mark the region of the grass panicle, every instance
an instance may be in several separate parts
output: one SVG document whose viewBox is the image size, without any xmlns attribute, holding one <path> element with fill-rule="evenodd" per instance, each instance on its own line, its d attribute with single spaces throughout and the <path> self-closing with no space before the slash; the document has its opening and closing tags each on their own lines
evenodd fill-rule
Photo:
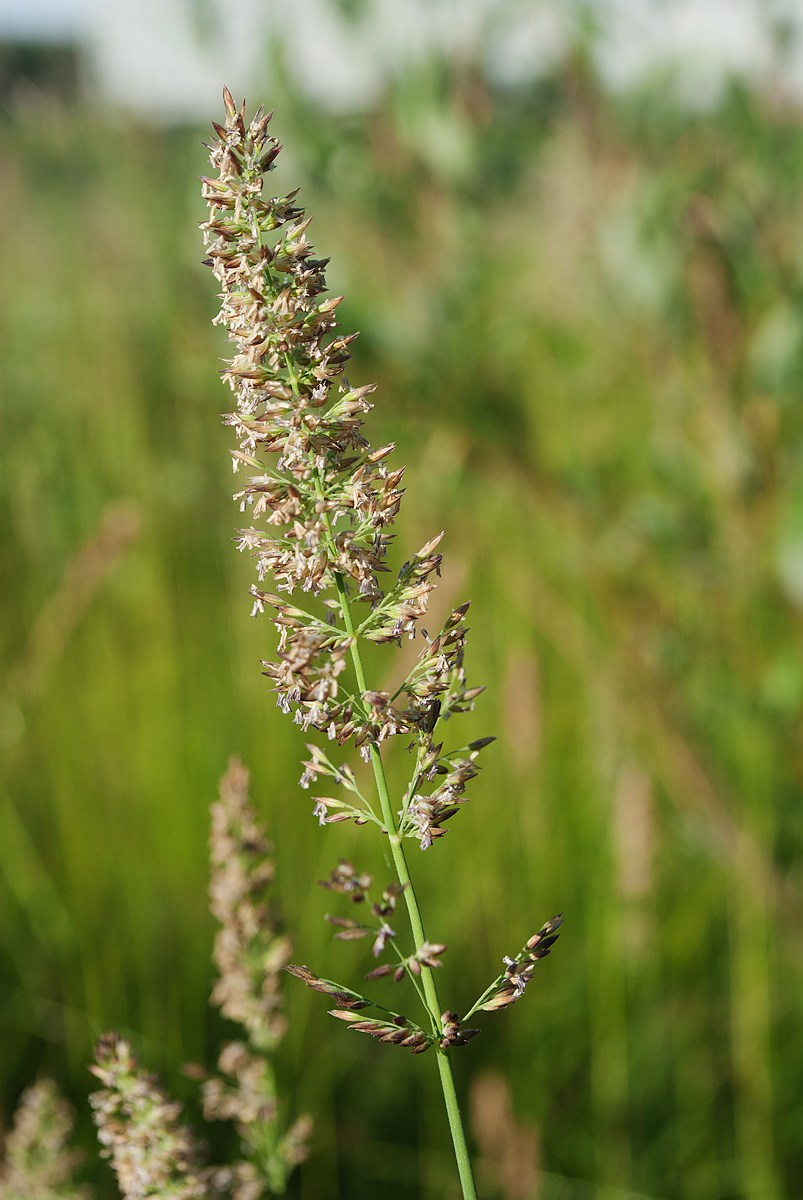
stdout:
<svg viewBox="0 0 803 1200">
<path fill-rule="evenodd" d="M 323 885 L 364 905 L 367 921 L 333 917 L 341 940 L 371 938 L 374 958 L 386 953 L 394 959 L 369 972 L 369 979 L 388 973 L 411 980 L 426 1013 L 428 1030 L 387 1009 L 390 1020 L 358 1017 L 353 1010 L 370 1006 L 370 1000 L 297 964 L 286 969 L 340 1004 L 332 1013 L 358 1031 L 420 1053 L 435 1045 L 464 1197 L 476 1195 L 448 1054 L 479 1032 L 463 1026 L 456 1012 L 441 1011 L 433 974 L 447 945 L 428 942 L 403 847 L 409 838 L 428 851 L 467 801 L 466 787 L 477 774 L 479 754 L 492 737 L 446 750 L 442 726 L 453 716 L 470 710 L 483 688 L 468 685 L 464 668 L 467 602 L 453 609 L 434 638 L 421 626 L 442 560 L 438 533 L 401 566 L 394 580 L 387 564 L 393 536 L 390 531 L 402 505 L 404 468 L 390 466 L 393 443 L 374 450 L 362 431 L 375 385 L 352 387 L 343 375 L 356 334 L 336 335 L 335 311 L 344 297 L 326 298 L 325 259 L 318 258 L 306 235 L 310 223 L 294 194 L 270 198 L 263 183 L 282 147 L 268 131 L 271 115 L 260 109 L 249 123 L 224 89 L 225 124 L 217 124 L 209 158 L 217 177 L 202 177 L 210 217 L 202 226 L 209 264 L 222 289 L 218 317 L 235 349 L 221 374 L 235 395 L 236 409 L 224 418 L 238 436 L 232 468 L 246 468 L 247 480 L 235 497 L 254 522 L 238 532 L 239 547 L 255 556 L 260 586 L 252 585 L 254 615 L 270 609 L 279 634 L 276 657 L 262 663 L 282 709 L 304 730 L 324 734 L 340 749 L 351 743 L 374 769 L 376 799 L 361 794 L 353 771 L 311 743 L 300 784 L 307 788 L 320 778 L 336 782 L 350 797 L 315 796 L 313 810 L 321 825 L 350 821 L 377 826 L 388 839 L 398 878 L 374 901 L 368 894 L 374 880 L 343 860 Z M 396 647 L 420 633 L 424 646 L 395 693 L 367 686 L 362 653 L 363 642 Z M 383 744 L 398 735 L 408 740 L 415 764 L 400 806 L 391 801 L 382 758 Z M 504 981 L 491 988 L 484 1009 L 499 1007 L 520 995 L 538 956 L 533 953 L 507 962 Z M 402 894 L 409 914 L 413 945 L 408 951 L 389 921 Z M 270 574 L 279 595 L 261 589 Z"/>
<path fill-rule="evenodd" d="M 142 1200 L 150 1196 L 170 1197 L 176 1200 L 199 1200 L 210 1192 L 201 1164 L 199 1146 L 190 1128 L 179 1121 L 182 1105 L 168 1097 L 154 1076 L 141 1068 L 128 1043 L 115 1033 L 103 1035 L 97 1046 L 95 1064 L 90 1068 L 104 1086 L 90 1096 L 103 1156 L 110 1159 L 124 1200 Z"/>
<path fill-rule="evenodd" d="M 210 999 L 228 1019 L 244 1026 L 247 1041 L 225 1044 L 218 1059 L 219 1075 L 204 1079 L 203 1090 L 205 1119 L 234 1120 L 243 1145 L 244 1158 L 235 1165 L 235 1200 L 256 1200 L 266 1186 L 272 1193 L 281 1194 L 294 1167 L 305 1158 L 313 1123 L 304 1115 L 285 1131 L 282 1127 L 272 1054 L 286 1029 L 280 990 L 281 971 L 291 952 L 291 942 L 279 933 L 266 894 L 274 876 L 271 847 L 249 801 L 247 769 L 234 757 L 221 781 L 219 801 L 213 805 L 210 844 L 212 871 L 210 890 L 212 913 L 221 924 L 215 940 L 214 958 L 220 975 Z"/>
<path fill-rule="evenodd" d="M 91 1194 L 88 1187 L 75 1184 L 75 1173 L 83 1158 L 82 1152 L 68 1148 L 68 1141 L 74 1125 L 74 1112 L 52 1080 L 43 1079 L 24 1091 L 15 1113 L 13 1127 L 5 1140 L 4 1160 L 0 1168 L 0 1200 L 88 1200 Z"/>
<path fill-rule="evenodd" d="M 219 1054 L 217 1075 L 194 1063 L 184 1065 L 185 1074 L 202 1082 L 203 1110 L 206 1120 L 234 1120 L 241 1144 L 241 1156 L 232 1166 L 203 1166 L 198 1142 L 188 1126 L 179 1123 L 181 1105 L 169 1097 L 153 1075 L 140 1068 L 127 1042 L 112 1032 L 98 1042 L 93 1072 L 105 1086 L 90 1097 L 104 1156 L 110 1158 L 125 1200 L 139 1200 L 152 1194 L 189 1200 L 222 1193 L 236 1200 L 258 1200 L 262 1195 L 283 1195 L 291 1172 L 306 1156 L 313 1122 L 303 1115 L 287 1128 L 283 1125 L 272 1055 L 286 1028 L 279 983 L 292 944 L 279 933 L 266 894 L 275 874 L 268 841 L 248 797 L 249 774 L 241 762 L 233 757 L 220 783 L 219 800 L 211 806 L 211 911 L 220 924 L 214 946 L 214 959 L 220 975 L 209 1000 L 230 1020 L 243 1026 L 246 1040 L 226 1043 Z"/>
</svg>

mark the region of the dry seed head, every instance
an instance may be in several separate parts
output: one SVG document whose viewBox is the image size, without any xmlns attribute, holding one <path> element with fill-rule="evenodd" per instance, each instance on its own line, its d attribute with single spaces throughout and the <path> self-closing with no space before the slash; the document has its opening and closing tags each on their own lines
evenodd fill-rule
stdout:
<svg viewBox="0 0 803 1200">
<path fill-rule="evenodd" d="M 220 1077 L 212 1077 L 203 1083 L 204 1116 L 206 1120 L 233 1120 L 237 1122 L 242 1136 L 247 1136 L 248 1127 L 258 1123 L 271 1125 L 277 1118 L 277 1102 L 272 1090 L 268 1064 L 263 1056 L 251 1054 L 243 1043 L 228 1043 L 223 1049 L 218 1061 L 218 1069 L 235 1081 L 232 1086 Z"/>
<path fill-rule="evenodd" d="M 457 1013 L 446 1011 L 441 1015 L 442 1035 L 439 1044 L 443 1050 L 464 1045 L 481 1031 L 477 1029 L 469 1028 L 462 1028 Z"/>
<path fill-rule="evenodd" d="M 329 1014 L 348 1023 L 355 1031 L 365 1033 L 387 1044 L 400 1045 L 410 1049 L 413 1054 L 425 1052 L 434 1042 L 434 1037 L 412 1023 L 405 1017 L 393 1014 L 391 1021 L 378 1020 L 359 1017 L 348 1011 L 334 1009 Z"/>
<path fill-rule="evenodd" d="M 346 1010 L 357 1010 L 370 1007 L 371 1001 L 357 993 L 335 982 L 318 977 L 303 965 L 288 964 L 283 969 L 301 979 L 308 987 L 331 997 Z"/>
</svg>

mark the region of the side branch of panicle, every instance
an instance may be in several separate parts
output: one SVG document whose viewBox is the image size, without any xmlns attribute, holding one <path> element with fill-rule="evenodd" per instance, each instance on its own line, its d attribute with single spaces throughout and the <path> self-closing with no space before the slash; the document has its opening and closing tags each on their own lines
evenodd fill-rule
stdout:
<svg viewBox="0 0 803 1200">
<path fill-rule="evenodd" d="M 515 957 L 504 956 L 505 969 L 477 1000 L 468 1015 L 480 1010 L 493 1011 L 510 1006 L 523 995 L 527 984 L 531 979 L 538 962 L 550 954 L 559 936 L 559 930 L 564 917 L 560 914 L 545 923 L 538 932 L 531 937 Z"/>
</svg>

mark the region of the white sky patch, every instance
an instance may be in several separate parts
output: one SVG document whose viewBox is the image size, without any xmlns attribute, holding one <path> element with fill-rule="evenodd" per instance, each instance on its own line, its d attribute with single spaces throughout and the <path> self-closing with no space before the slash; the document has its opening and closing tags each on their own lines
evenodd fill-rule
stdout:
<svg viewBox="0 0 803 1200">
<path fill-rule="evenodd" d="M 761 10 L 754 0 L 675 0 L 661 3 L 655 0 L 621 0 L 612 7 L 612 18 L 603 32 L 594 53 L 603 77 L 616 89 L 628 88 L 644 80 L 655 70 L 674 68 L 683 99 L 704 106 L 715 101 L 728 77 L 734 75 L 758 80 L 764 78 L 772 71 L 774 59 L 772 25 L 768 18 L 770 5 Z"/>
<path fill-rule="evenodd" d="M 349 18 L 333 0 L 165 0 L 0 0 L 0 39 L 72 42 L 80 48 L 91 79 L 105 99 L 160 121 L 204 118 L 218 103 L 223 80 L 238 94 L 265 95 L 270 91 L 271 43 L 282 45 L 290 79 L 315 100 L 333 109 L 358 110 L 372 105 L 390 79 L 416 64 L 438 56 L 480 63 L 494 82 L 518 87 L 553 68 L 572 44 L 577 13 L 590 10 L 600 31 L 593 50 L 601 74 L 610 87 L 621 90 L 637 85 L 658 69 L 670 73 L 679 98 L 698 108 L 714 103 L 730 76 L 783 87 L 803 100 L 803 0 L 365 0 Z M 782 52 L 780 26 L 794 33 Z"/>
<path fill-rule="evenodd" d="M 155 120 L 191 120 L 218 109 L 224 82 L 235 96 L 253 95 L 257 81 L 264 92 L 265 64 L 268 57 L 269 29 L 262 0 L 238 0 L 238 4 L 212 3 L 194 6 L 190 0 L 85 0 L 93 7 L 86 40 L 92 81 L 100 92 L 123 107 L 133 109 Z"/>
<path fill-rule="evenodd" d="M 83 35 L 87 22 L 84 0 L 0 0 L 0 37 L 7 40 L 40 40 L 60 42 L 73 40 Z"/>
<path fill-rule="evenodd" d="M 501 5 L 497 20 L 488 29 L 484 49 L 484 62 L 490 76 L 495 82 L 511 86 L 521 86 L 551 70 L 561 61 L 570 46 L 573 32 L 573 21 L 568 8 L 546 0 L 534 3 L 529 0 L 520 0 L 516 3 Z"/>
</svg>

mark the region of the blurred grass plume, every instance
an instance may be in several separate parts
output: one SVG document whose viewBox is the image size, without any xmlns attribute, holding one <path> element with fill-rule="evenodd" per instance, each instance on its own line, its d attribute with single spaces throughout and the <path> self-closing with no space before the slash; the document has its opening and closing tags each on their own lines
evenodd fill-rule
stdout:
<svg viewBox="0 0 803 1200">
<path fill-rule="evenodd" d="M 5 1139 L 3 1161 L 0 1165 L 0 1197 L 4 1200 L 87 1200 L 92 1192 L 85 1186 L 79 1186 L 75 1181 L 76 1169 L 84 1157 L 81 1151 L 69 1148 L 68 1141 L 73 1129 L 75 1117 L 72 1108 L 60 1094 L 53 1080 L 44 1079 L 27 1088 L 24 1092 L 15 1113 L 13 1127 Z"/>
</svg>

